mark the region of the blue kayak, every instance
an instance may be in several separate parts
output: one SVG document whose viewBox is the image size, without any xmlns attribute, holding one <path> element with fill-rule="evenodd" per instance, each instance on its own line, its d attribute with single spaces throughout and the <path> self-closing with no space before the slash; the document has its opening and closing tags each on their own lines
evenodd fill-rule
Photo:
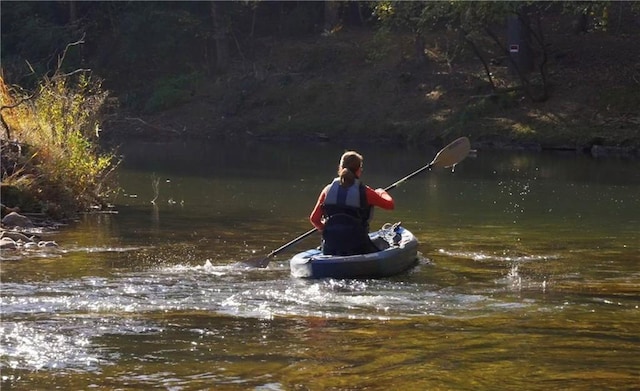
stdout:
<svg viewBox="0 0 640 391">
<path fill-rule="evenodd" d="M 291 276 L 303 278 L 338 278 L 342 279 L 375 278 L 389 277 L 406 271 L 415 265 L 418 260 L 417 250 L 418 246 L 418 241 L 412 233 L 398 224 L 393 225 L 387 224 L 377 231 L 369 234 L 372 241 L 381 250 L 373 253 L 344 256 L 328 255 L 323 255 L 321 250 L 317 248 L 309 250 L 296 254 L 290 261 Z"/>
</svg>

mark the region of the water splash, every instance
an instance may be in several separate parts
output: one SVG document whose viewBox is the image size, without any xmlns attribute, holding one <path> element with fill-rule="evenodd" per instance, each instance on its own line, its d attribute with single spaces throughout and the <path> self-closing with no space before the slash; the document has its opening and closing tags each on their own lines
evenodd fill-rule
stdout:
<svg viewBox="0 0 640 391">
<path fill-rule="evenodd" d="M 495 261 L 512 263 L 510 262 L 521 263 L 525 262 L 546 261 L 560 258 L 559 255 L 555 254 L 544 255 L 544 254 L 539 255 L 533 254 L 510 255 L 490 253 L 486 253 L 479 251 L 458 251 L 442 249 L 439 249 L 437 253 L 453 257 L 469 259 L 481 262 L 490 262 Z"/>
<path fill-rule="evenodd" d="M 108 358 L 102 355 L 96 350 L 91 348 L 91 338 L 97 335 L 95 331 L 106 332 L 104 325 L 95 328 L 96 324 L 90 319 L 68 318 L 55 321 L 16 322 L 12 321 L 4 321 L 0 327 L 0 355 L 3 359 L 3 364 L 10 368 L 23 368 L 35 370 L 48 369 L 83 368 L 83 370 L 93 371 L 98 370 L 99 366 L 109 362 Z"/>
<path fill-rule="evenodd" d="M 248 271 L 226 265 L 217 265 L 207 259 L 195 265 L 181 264 L 152 267 L 143 271 L 116 272 L 106 277 L 88 276 L 75 279 L 42 282 L 4 283 L 2 296 L 3 322 L 0 329 L 1 355 L 4 364 L 13 368 L 41 369 L 48 368 L 63 368 L 93 371 L 119 359 L 95 344 L 95 339 L 109 335 L 138 335 L 162 333 L 165 328 L 164 313 L 191 313 L 216 314 L 238 318 L 272 319 L 276 317 L 310 317 L 340 319 L 390 320 L 426 316 L 436 316 L 465 318 L 485 316 L 487 311 L 504 311 L 510 308 L 488 294 L 464 294 L 451 289 L 398 280 L 306 280 L 292 279 L 286 267 Z"/>
</svg>

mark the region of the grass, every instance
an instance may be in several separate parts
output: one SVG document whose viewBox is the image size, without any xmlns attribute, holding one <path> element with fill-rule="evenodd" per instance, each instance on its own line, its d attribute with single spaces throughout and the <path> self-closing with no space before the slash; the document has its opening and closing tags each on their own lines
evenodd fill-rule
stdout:
<svg viewBox="0 0 640 391">
<path fill-rule="evenodd" d="M 109 190 L 108 175 L 116 165 L 114 154 L 99 151 L 97 141 L 101 116 L 107 97 L 99 82 L 84 74 L 66 75 L 57 72 L 54 76 L 42 79 L 35 94 L 28 96 L 17 87 L 8 87 L 0 77 L 0 104 L 5 107 L 1 114 L 9 130 L 10 142 L 3 142 L 2 195 L 3 204 L 8 207 L 19 206 L 23 211 L 40 212 L 55 218 L 71 217 L 80 211 L 102 204 L 102 198 Z"/>
</svg>

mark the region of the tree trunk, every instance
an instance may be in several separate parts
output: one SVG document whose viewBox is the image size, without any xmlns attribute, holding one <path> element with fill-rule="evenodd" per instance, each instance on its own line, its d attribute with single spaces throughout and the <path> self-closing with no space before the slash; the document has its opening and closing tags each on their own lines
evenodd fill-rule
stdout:
<svg viewBox="0 0 640 391">
<path fill-rule="evenodd" d="M 419 66 L 424 66 L 428 64 L 428 59 L 425 53 L 425 40 L 422 34 L 418 33 L 415 33 L 414 38 L 414 46 L 416 58 L 416 61 Z"/>
<path fill-rule="evenodd" d="M 468 43 L 472 49 L 474 53 L 483 65 L 488 82 L 493 92 L 496 92 L 496 88 L 495 84 L 493 80 L 492 74 L 486 60 L 485 61 L 484 57 L 473 40 L 469 37 L 469 33 L 463 29 L 461 29 L 462 35 L 461 33 L 462 39 Z"/>
<path fill-rule="evenodd" d="M 72 24 L 76 22 L 77 18 L 77 13 L 76 2 L 74 1 L 69 1 L 69 23 Z"/>
<path fill-rule="evenodd" d="M 533 68 L 533 58 L 530 41 L 529 33 L 530 29 L 525 26 L 526 20 L 521 19 L 526 17 L 523 12 L 521 16 L 515 15 L 508 17 L 507 22 L 507 42 L 510 58 L 511 56 L 512 61 L 511 63 L 517 66 L 519 71 L 512 69 L 515 74 L 519 73 L 528 74 Z"/>
<path fill-rule="evenodd" d="M 339 3 L 337 1 L 329 0 L 324 0 L 324 24 L 323 28 L 324 32 L 332 32 L 339 22 L 338 11 L 339 7 Z"/>
<path fill-rule="evenodd" d="M 210 1 L 211 8 L 211 12 L 213 24 L 215 45 L 216 49 L 216 70 L 220 72 L 224 72 L 228 69 L 229 61 L 229 53 L 228 30 L 223 17 L 222 13 L 219 8 L 219 5 L 224 3 L 219 3 L 215 1 Z"/>
<path fill-rule="evenodd" d="M 572 28 L 574 34 L 578 35 L 583 34 L 588 32 L 588 13 L 584 12 L 575 17 L 571 24 Z"/>
</svg>

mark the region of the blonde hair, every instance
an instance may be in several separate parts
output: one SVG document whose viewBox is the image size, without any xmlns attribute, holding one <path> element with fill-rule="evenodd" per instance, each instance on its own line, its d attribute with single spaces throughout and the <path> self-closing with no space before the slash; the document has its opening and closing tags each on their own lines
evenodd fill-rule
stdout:
<svg viewBox="0 0 640 391">
<path fill-rule="evenodd" d="M 347 151 L 341 156 L 340 163 L 338 167 L 338 175 L 340 179 L 340 184 L 344 187 L 348 187 L 352 185 L 358 177 L 355 173 L 362 167 L 363 159 L 362 155 L 355 151 Z"/>
</svg>

